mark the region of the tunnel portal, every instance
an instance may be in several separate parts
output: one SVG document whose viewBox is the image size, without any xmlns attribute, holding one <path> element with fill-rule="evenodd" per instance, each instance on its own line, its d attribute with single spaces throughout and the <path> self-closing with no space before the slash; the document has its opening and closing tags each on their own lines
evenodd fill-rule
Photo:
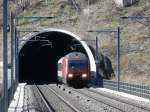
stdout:
<svg viewBox="0 0 150 112">
<path fill-rule="evenodd" d="M 74 37 L 66 33 L 52 30 L 53 31 L 47 31 L 38 33 L 34 35 L 28 37 L 27 41 L 22 44 L 19 53 L 19 82 L 25 82 L 29 84 L 44 84 L 48 83 L 57 82 L 57 61 L 62 57 L 70 52 L 77 51 L 87 54 L 85 48 L 82 46 L 80 41 L 75 39 Z"/>
</svg>

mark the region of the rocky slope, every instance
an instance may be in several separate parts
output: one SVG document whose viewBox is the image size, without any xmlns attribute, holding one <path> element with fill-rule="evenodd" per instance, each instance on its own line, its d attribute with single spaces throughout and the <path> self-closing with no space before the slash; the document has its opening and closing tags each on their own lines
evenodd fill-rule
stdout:
<svg viewBox="0 0 150 112">
<path fill-rule="evenodd" d="M 20 16 L 32 16 L 30 15 L 53 16 L 57 18 L 49 20 L 35 20 L 37 21 L 31 20 L 20 20 L 18 23 L 18 28 L 27 29 L 33 29 L 51 27 L 59 28 L 71 31 L 80 36 L 85 40 L 94 40 L 96 36 L 98 36 L 100 45 L 99 52 L 101 52 L 109 58 L 112 62 L 113 68 L 115 72 L 116 66 L 116 42 L 114 33 L 92 33 L 86 32 L 89 30 L 94 30 L 109 29 L 116 30 L 119 25 L 121 28 L 121 80 L 127 82 L 139 84 L 150 85 L 150 80 L 149 82 L 150 76 L 150 34 L 149 32 L 150 28 L 149 19 L 132 19 L 124 20 L 119 18 L 122 16 L 149 16 L 150 12 L 150 0 L 141 0 L 136 4 L 130 7 L 122 8 L 117 8 L 113 0 L 90 0 L 90 2 L 87 0 L 77 0 L 81 10 L 79 14 L 68 2 L 68 0 L 48 0 L 47 4 L 46 2 L 41 2 L 33 7 L 29 7 L 24 9 Z M 92 41 L 87 42 L 95 48 L 95 43 Z"/>
</svg>

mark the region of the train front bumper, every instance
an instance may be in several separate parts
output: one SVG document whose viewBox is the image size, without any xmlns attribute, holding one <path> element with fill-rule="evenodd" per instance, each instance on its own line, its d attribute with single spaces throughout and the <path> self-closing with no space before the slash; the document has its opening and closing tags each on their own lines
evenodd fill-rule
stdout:
<svg viewBox="0 0 150 112">
<path fill-rule="evenodd" d="M 67 79 L 67 83 L 70 85 L 78 86 L 82 85 L 80 86 L 85 85 L 88 83 L 88 78 L 85 74 L 83 75 L 75 75 L 72 77 L 68 77 Z"/>
</svg>

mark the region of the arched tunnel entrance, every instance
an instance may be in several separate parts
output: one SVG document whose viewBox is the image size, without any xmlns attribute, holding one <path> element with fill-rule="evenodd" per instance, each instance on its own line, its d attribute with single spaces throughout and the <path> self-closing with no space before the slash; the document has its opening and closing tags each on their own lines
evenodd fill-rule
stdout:
<svg viewBox="0 0 150 112">
<path fill-rule="evenodd" d="M 26 82 L 32 84 L 42 84 L 54 82 L 57 82 L 57 63 L 58 59 L 59 59 L 70 52 L 77 51 L 82 52 L 88 55 L 87 50 L 84 46 L 83 43 L 76 38 L 75 39 L 75 35 L 62 30 L 58 30 L 50 29 L 51 30 L 42 31 L 32 35 L 26 37 L 28 38 L 21 46 L 19 53 L 19 82 Z"/>
</svg>

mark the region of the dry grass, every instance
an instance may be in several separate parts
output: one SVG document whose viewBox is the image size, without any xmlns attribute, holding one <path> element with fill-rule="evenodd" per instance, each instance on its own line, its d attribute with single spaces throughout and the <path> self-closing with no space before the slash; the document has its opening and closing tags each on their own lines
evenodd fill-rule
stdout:
<svg viewBox="0 0 150 112">
<path fill-rule="evenodd" d="M 143 36 L 140 32 L 140 34 L 138 33 L 136 34 L 131 35 L 128 37 L 127 38 L 130 43 L 143 43 L 144 41 L 144 34 Z"/>
<path fill-rule="evenodd" d="M 136 84 L 145 84 L 150 85 L 150 76 L 149 72 L 150 74 L 150 68 L 149 70 L 150 64 L 150 53 L 148 54 L 138 53 L 136 53 L 131 55 L 123 55 L 121 58 L 121 80 L 124 81 L 130 82 Z"/>
<path fill-rule="evenodd" d="M 150 86 L 150 81 L 149 78 L 150 80 L 150 75 L 147 74 L 146 76 L 143 76 L 143 74 L 137 75 L 138 74 L 134 74 L 130 73 L 132 74 L 121 75 L 121 81 L 133 84 L 137 84 L 142 85 Z M 144 75 L 145 75 L 145 74 L 144 73 Z"/>
</svg>

